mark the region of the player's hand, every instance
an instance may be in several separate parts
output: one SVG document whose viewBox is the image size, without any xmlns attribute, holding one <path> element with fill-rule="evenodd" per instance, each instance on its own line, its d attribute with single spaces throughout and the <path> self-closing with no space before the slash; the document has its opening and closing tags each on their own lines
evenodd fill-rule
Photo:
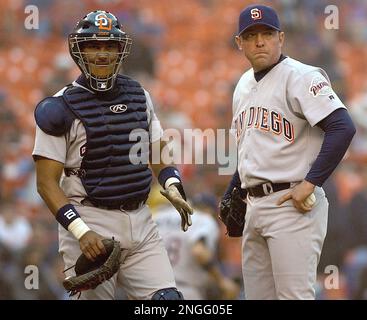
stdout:
<svg viewBox="0 0 367 320">
<path fill-rule="evenodd" d="M 277 205 L 279 206 L 286 201 L 291 200 L 292 200 L 294 207 L 301 213 L 306 213 L 312 210 L 312 206 L 307 206 L 304 202 L 308 196 L 310 196 L 313 192 L 315 188 L 315 185 L 305 180 L 302 181 L 302 182 L 291 189 L 288 193 L 284 195 L 278 200 Z"/>
<path fill-rule="evenodd" d="M 106 250 L 104 244 L 103 246 L 102 240 L 105 238 L 95 232 L 90 230 L 90 231 L 86 232 L 79 240 L 80 248 L 87 258 L 93 261 L 98 255 L 102 254 L 106 254 Z"/>
<path fill-rule="evenodd" d="M 182 197 L 176 186 L 172 185 L 171 185 L 165 190 L 160 190 L 161 194 L 167 198 L 181 215 L 181 227 L 183 231 L 187 231 L 188 227 L 192 225 L 191 216 L 193 214 L 193 210 L 192 208 Z"/>
</svg>

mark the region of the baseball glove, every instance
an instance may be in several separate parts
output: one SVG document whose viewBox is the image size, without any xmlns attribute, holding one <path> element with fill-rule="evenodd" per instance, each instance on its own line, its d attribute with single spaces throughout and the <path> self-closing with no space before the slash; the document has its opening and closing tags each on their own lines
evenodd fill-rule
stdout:
<svg viewBox="0 0 367 320">
<path fill-rule="evenodd" d="M 243 199 L 245 197 L 241 195 L 240 189 L 234 188 L 230 196 L 222 199 L 220 203 L 219 210 L 220 208 L 219 216 L 220 220 L 224 223 L 227 229 L 227 233 L 229 237 L 240 237 L 242 236 L 245 220 L 246 208 L 246 204 Z"/>
<path fill-rule="evenodd" d="M 67 277 L 63 282 L 63 286 L 69 293 L 72 296 L 85 290 L 94 289 L 99 285 L 110 278 L 118 271 L 120 264 L 121 250 L 119 242 L 112 239 L 103 239 L 102 241 L 106 249 L 106 255 L 99 255 L 94 261 L 90 260 L 83 254 L 80 255 L 75 264 L 75 270 L 76 276 Z"/>
</svg>

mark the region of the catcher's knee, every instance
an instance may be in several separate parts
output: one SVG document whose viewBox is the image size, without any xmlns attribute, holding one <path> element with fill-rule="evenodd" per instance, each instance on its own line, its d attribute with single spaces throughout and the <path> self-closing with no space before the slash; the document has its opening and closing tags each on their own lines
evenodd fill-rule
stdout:
<svg viewBox="0 0 367 320">
<path fill-rule="evenodd" d="M 175 288 L 163 288 L 165 289 L 161 289 L 155 292 L 152 297 L 151 300 L 184 300 L 182 293 Z"/>
</svg>

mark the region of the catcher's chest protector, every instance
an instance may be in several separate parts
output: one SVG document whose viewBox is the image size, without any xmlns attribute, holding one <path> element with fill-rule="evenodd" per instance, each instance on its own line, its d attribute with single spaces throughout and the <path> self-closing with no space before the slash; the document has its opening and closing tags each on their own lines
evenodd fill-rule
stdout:
<svg viewBox="0 0 367 320">
<path fill-rule="evenodd" d="M 82 161 L 80 178 L 91 202 L 98 206 L 115 207 L 129 199 L 145 199 L 149 192 L 152 178 L 151 172 L 148 167 L 149 151 L 149 128 L 146 109 L 146 98 L 143 90 L 139 83 L 123 76 L 119 76 L 116 82 L 118 93 L 111 97 L 102 98 L 79 87 L 72 87 L 64 91 L 63 97 L 69 108 L 82 122 L 85 128 L 87 139 L 86 150 Z M 130 155 L 131 148 L 139 142 L 140 153 Z M 140 129 L 137 139 L 132 139 L 134 135 L 133 130 Z M 131 164 L 131 159 L 136 161 Z M 143 163 L 137 163 L 139 159 Z"/>
</svg>

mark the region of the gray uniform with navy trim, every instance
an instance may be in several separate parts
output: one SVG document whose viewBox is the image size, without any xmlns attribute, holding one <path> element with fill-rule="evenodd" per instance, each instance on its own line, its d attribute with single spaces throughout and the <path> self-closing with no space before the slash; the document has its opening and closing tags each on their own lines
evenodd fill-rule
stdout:
<svg viewBox="0 0 367 320">
<path fill-rule="evenodd" d="M 115 237 L 125 249 L 122 256 L 123 262 L 118 273 L 112 278 L 95 289 L 83 292 L 80 299 L 114 299 L 116 284 L 121 285 L 130 299 L 150 299 L 154 292 L 162 288 L 176 287 L 172 269 L 165 249 L 156 226 L 152 220 L 150 211 L 147 205 L 143 205 L 135 211 L 113 210 L 106 210 L 90 206 L 85 206 L 80 203 L 87 195 L 79 177 L 75 175 L 67 176 L 63 175 L 60 182 L 61 187 L 69 200 L 76 208 L 84 222 L 94 231 L 106 237 Z M 75 119 L 69 131 L 64 135 L 56 137 L 45 133 L 37 126 L 33 154 L 51 159 L 64 164 L 68 168 L 79 168 L 83 157 L 83 148 L 86 142 L 86 132 L 80 120 Z M 59 225 L 59 250 L 63 258 L 66 268 L 71 267 L 81 253 L 78 242 L 71 233 Z M 149 128 L 150 142 L 157 141 L 162 135 L 162 129 L 159 121 L 154 111 L 153 105 L 148 92 L 145 91 L 147 102 L 147 112 Z M 66 88 L 59 92 L 54 96 L 60 96 Z M 69 270 L 65 276 L 73 274 L 73 270 Z M 77 82 L 72 85 L 81 87 Z"/>
<path fill-rule="evenodd" d="M 238 149 L 238 167 L 242 189 L 269 182 L 276 183 L 290 182 L 292 186 L 302 181 L 308 173 L 320 150 L 323 139 L 323 131 L 315 125 L 337 109 L 345 107 L 333 90 L 326 74 L 322 69 L 307 65 L 290 58 L 286 58 L 269 71 L 259 82 L 255 81 L 253 68 L 246 72 L 237 83 L 233 98 L 233 111 L 232 132 L 236 138 Z M 295 209 L 291 201 L 287 201 L 280 206 L 275 205 L 278 199 L 290 190 L 284 190 L 259 198 L 248 196 L 246 220 L 243 237 L 243 271 L 246 299 L 311 299 L 315 298 L 316 268 L 319 260 L 327 226 L 328 202 L 322 189 L 316 186 L 315 194 L 317 201 L 311 212 L 302 215 Z"/>
</svg>

